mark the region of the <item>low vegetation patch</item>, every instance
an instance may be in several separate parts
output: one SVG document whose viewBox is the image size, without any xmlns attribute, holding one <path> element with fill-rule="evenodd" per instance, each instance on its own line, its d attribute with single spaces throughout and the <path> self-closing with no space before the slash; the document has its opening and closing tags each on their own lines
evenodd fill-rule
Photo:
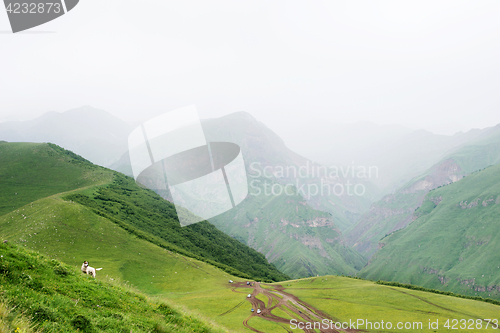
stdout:
<svg viewBox="0 0 500 333">
<path fill-rule="evenodd" d="M 0 332 L 32 332 L 41 331 L 76 332 L 224 332 L 192 316 L 184 314 L 164 303 L 155 301 L 121 284 L 100 281 L 82 274 L 76 269 L 55 260 L 51 260 L 40 254 L 26 250 L 14 245 L 1 243 L 0 248 Z"/>
</svg>

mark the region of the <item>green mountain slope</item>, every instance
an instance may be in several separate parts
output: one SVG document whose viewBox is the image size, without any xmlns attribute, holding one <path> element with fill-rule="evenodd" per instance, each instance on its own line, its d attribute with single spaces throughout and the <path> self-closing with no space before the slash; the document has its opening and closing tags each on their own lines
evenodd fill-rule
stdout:
<svg viewBox="0 0 500 333">
<path fill-rule="evenodd" d="M 83 260 L 88 260 L 93 267 L 103 267 L 97 274 L 97 280 L 108 279 L 126 281 L 138 289 L 161 300 L 165 298 L 191 310 L 205 318 L 210 318 L 233 332 L 244 332 L 243 321 L 249 316 L 250 304 L 243 306 L 247 293 L 232 290 L 228 280 L 245 283 L 243 279 L 230 275 L 226 271 L 208 263 L 185 256 L 159 246 L 145 239 L 129 228 L 125 229 L 109 219 L 98 214 L 92 209 L 75 202 L 65 201 L 59 195 L 38 200 L 0 217 L 0 242 L 5 239 L 28 249 L 38 251 L 52 258 L 60 260 L 76 269 L 80 267 Z M 267 332 L 273 332 L 273 326 L 263 321 L 260 325 Z M 152 239 L 156 244 L 159 238 Z M 221 315 L 227 313 L 231 315 Z"/>
<path fill-rule="evenodd" d="M 367 266 L 358 274 L 363 277 L 407 283 L 469 295 L 477 295 L 500 299 L 500 263 L 499 259 L 500 247 L 500 165 L 496 165 L 474 173 L 457 182 L 429 192 L 422 205 L 415 213 L 416 220 L 404 229 L 396 232 L 382 240 L 384 247 L 374 255 Z"/>
<path fill-rule="evenodd" d="M 211 220 L 217 227 L 262 253 L 281 271 L 294 278 L 330 274 L 353 274 L 364 266 L 367 261 L 355 251 L 344 245 L 341 233 L 334 223 L 330 214 L 310 208 L 300 195 L 283 195 L 249 196 L 244 204 Z M 274 183 L 274 191 L 278 192 L 281 185 Z M 263 190 L 271 193 L 271 185 Z M 287 188 L 289 194 L 293 189 Z"/>
<path fill-rule="evenodd" d="M 171 251 L 154 244 L 121 227 L 108 219 L 97 214 L 91 209 L 74 202 L 66 201 L 57 196 L 38 200 L 0 218 L 0 240 L 7 240 L 27 249 L 37 251 L 51 258 L 59 260 L 78 270 L 85 259 L 94 267 L 103 269 L 97 272 L 97 280 L 109 278 L 127 282 L 142 291 L 150 295 L 164 296 L 210 318 L 215 318 L 240 302 L 239 296 L 227 288 L 228 280 L 242 281 L 242 278 L 235 277 L 212 265 Z M 217 322 L 233 330 L 239 328 L 246 315 L 245 311 L 237 314 L 235 318 L 221 318 Z M 229 307 L 227 302 L 235 302 Z"/>
<path fill-rule="evenodd" d="M 3 242 L 0 246 L 0 292 L 4 309 L 0 315 L 0 329 L 4 332 L 26 332 L 30 331 L 55 332 L 222 332 L 226 330 L 216 328 L 192 316 L 185 315 L 163 302 L 159 302 L 118 283 L 105 282 L 84 276 L 76 268 L 39 254 Z M 20 324 L 16 317 L 24 316 L 25 320 Z M 5 307 L 11 308 L 7 314 Z"/>
<path fill-rule="evenodd" d="M 52 144 L 22 143 L 9 143 L 2 141 L 0 145 L 0 181 L 1 185 L 0 196 L 0 216 L 35 200 L 62 192 L 93 185 L 109 182 L 112 177 L 112 171 L 97 167 L 93 165 L 79 156 Z"/>
<path fill-rule="evenodd" d="M 403 228 L 413 220 L 413 211 L 421 205 L 426 194 L 431 190 L 440 186 L 456 182 L 464 176 L 487 166 L 500 163 L 500 125 L 486 130 L 473 141 L 451 153 L 420 176 L 416 177 L 392 194 L 386 196 L 374 204 L 347 233 L 347 242 L 365 256 L 369 257 L 375 253 L 379 246 L 379 240 L 389 233 Z"/>
<path fill-rule="evenodd" d="M 244 276 L 238 269 L 244 270 L 246 274 L 260 279 L 277 281 L 286 278 L 275 267 L 267 262 L 263 255 L 226 235 L 208 223 L 204 222 L 183 228 L 180 227 L 173 205 L 161 198 L 152 191 L 141 188 L 130 178 L 103 168 L 93 165 L 76 155 L 50 144 L 31 144 L 27 143 L 15 144 L 3 143 L 2 147 L 7 151 L 14 151 L 17 156 L 14 166 L 8 167 L 12 162 L 7 154 L 0 155 L 0 163 L 4 168 L 0 182 L 3 194 L 5 189 L 12 191 L 8 186 L 14 187 L 18 193 L 31 193 L 24 200 L 24 202 L 49 195 L 56 191 L 67 191 L 81 185 L 100 184 L 95 180 L 100 180 L 101 185 L 85 188 L 80 192 L 69 194 L 75 200 L 91 207 L 95 213 L 103 215 L 119 225 L 129 229 L 144 238 L 152 238 L 174 251 L 180 252 L 186 255 L 209 261 L 232 272 L 231 266 L 235 274 Z M 59 177 L 72 180 L 69 187 L 63 183 L 56 187 L 51 186 L 53 180 Z M 21 182 L 12 185 L 10 179 L 25 179 L 30 178 L 29 183 Z M 27 167 L 36 160 L 36 168 Z M 58 168 L 52 167 L 58 160 Z M 9 202 L 8 207 L 16 207 Z M 79 168 L 74 168 L 75 163 Z M 47 187 L 51 190 L 46 192 Z M 7 186 L 3 186 L 5 181 Z"/>
</svg>

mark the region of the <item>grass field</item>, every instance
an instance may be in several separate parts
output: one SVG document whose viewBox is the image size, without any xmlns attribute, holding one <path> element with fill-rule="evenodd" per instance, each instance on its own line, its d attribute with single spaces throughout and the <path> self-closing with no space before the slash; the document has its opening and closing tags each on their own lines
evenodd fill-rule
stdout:
<svg viewBox="0 0 500 333">
<path fill-rule="evenodd" d="M 98 274 L 98 280 L 108 278 L 123 281 L 151 296 L 166 297 L 177 304 L 181 304 L 208 318 L 212 318 L 232 331 L 241 329 L 241 323 L 246 317 L 250 309 L 249 305 L 233 312 L 231 316 L 218 316 L 230 309 L 233 303 L 239 303 L 245 299 L 245 295 L 233 292 L 227 287 L 229 279 L 240 282 L 241 279 L 230 275 L 219 269 L 206 263 L 171 252 L 138 238 L 80 204 L 68 202 L 54 196 L 36 201 L 0 218 L 0 235 L 3 240 L 16 243 L 27 249 L 37 251 L 67 264 L 77 270 L 85 259 L 95 268 L 104 267 Z"/>
<path fill-rule="evenodd" d="M 246 294 L 254 292 L 246 287 L 232 289 L 227 280 L 243 281 L 205 263 L 170 252 L 134 236 L 102 217 L 95 214 L 89 209 L 76 203 L 67 202 L 55 196 L 34 202 L 0 218 L 2 238 L 15 242 L 24 248 L 35 250 L 69 264 L 76 271 L 83 260 L 87 260 L 95 267 L 105 267 L 98 274 L 98 280 L 114 279 L 126 282 L 158 300 L 167 299 L 191 310 L 202 318 L 208 318 L 234 332 L 246 332 L 242 322 L 262 332 L 285 332 L 283 323 L 274 322 L 250 313 L 251 304 L 246 300 Z M 302 301 L 327 314 L 333 319 L 341 322 L 360 319 L 376 322 L 383 320 L 396 323 L 400 321 L 423 322 L 451 319 L 489 319 L 500 314 L 500 307 L 485 303 L 379 285 L 373 282 L 334 276 L 324 276 L 315 278 L 289 281 L 273 284 L 265 284 L 262 289 L 273 293 L 279 299 L 282 292 L 290 293 Z M 284 307 L 277 307 L 270 311 L 275 316 L 288 320 L 299 319 L 293 312 L 294 304 Z M 255 298 L 268 305 L 268 297 L 258 293 Z M 271 307 L 277 304 L 273 301 Z"/>
<path fill-rule="evenodd" d="M 312 278 L 276 283 L 271 286 L 281 285 L 285 287 L 284 291 L 292 294 L 314 307 L 331 315 L 334 322 L 357 322 L 359 318 L 365 322 L 390 322 L 395 328 L 398 323 L 422 323 L 424 329 L 405 329 L 404 332 L 430 332 L 435 331 L 428 328 L 429 322 L 439 321 L 439 332 L 449 331 L 444 325 L 448 319 L 467 320 L 473 320 L 475 326 L 477 320 L 481 319 L 482 330 L 459 329 L 451 331 L 460 332 L 485 331 L 486 323 L 483 319 L 493 319 L 500 320 L 500 306 L 476 301 L 393 287 L 378 285 L 370 281 L 334 276 L 325 276 Z M 368 329 L 368 331 L 398 331 L 397 329 L 373 330 Z M 494 332 L 499 330 L 491 328 L 495 325 L 490 323 L 488 331 Z M 366 325 L 362 325 L 355 328 L 366 330 Z"/>
</svg>

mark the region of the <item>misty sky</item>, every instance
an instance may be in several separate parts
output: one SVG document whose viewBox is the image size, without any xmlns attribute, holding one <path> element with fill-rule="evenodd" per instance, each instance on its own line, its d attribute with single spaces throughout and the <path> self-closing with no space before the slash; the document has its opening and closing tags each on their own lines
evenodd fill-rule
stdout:
<svg viewBox="0 0 500 333">
<path fill-rule="evenodd" d="M 24 33 L 11 34 L 6 12 L 0 9 L 0 120 L 33 118 L 48 111 L 63 111 L 85 105 L 103 109 L 127 121 L 140 121 L 182 106 L 196 104 L 202 118 L 215 117 L 238 111 L 248 111 L 282 136 L 302 123 L 317 121 L 335 123 L 370 121 L 380 124 L 395 123 L 447 134 L 462 130 L 492 126 L 500 122 L 500 1 L 226 1 L 80 0 L 80 4 L 65 16 Z"/>
</svg>

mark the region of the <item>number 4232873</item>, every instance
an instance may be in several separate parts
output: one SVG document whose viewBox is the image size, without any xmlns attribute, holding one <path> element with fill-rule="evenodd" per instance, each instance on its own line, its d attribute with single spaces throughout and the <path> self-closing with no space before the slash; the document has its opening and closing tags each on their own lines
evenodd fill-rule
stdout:
<svg viewBox="0 0 500 333">
<path fill-rule="evenodd" d="M 8 13 L 21 14 L 34 14 L 53 13 L 57 13 L 55 14 L 61 13 L 62 9 L 61 7 L 61 3 L 9 3 L 6 9 Z"/>
<path fill-rule="evenodd" d="M 467 319 L 469 320 L 463 319 L 460 320 L 456 319 L 448 319 L 444 325 L 445 328 L 450 329 L 472 330 L 491 329 L 499 329 L 498 319 Z"/>
</svg>

